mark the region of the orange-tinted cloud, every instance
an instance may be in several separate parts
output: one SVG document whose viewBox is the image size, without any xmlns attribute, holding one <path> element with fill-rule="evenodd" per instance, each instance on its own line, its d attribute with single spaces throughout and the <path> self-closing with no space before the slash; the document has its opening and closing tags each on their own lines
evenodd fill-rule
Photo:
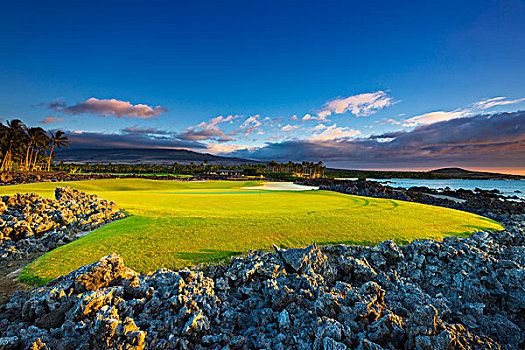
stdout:
<svg viewBox="0 0 525 350">
<path fill-rule="evenodd" d="M 43 124 L 48 124 L 54 122 L 62 122 L 65 120 L 62 118 L 54 117 L 50 116 L 43 119 L 40 123 Z"/>
<path fill-rule="evenodd" d="M 122 117 L 145 119 L 157 118 L 159 115 L 168 111 L 167 109 L 160 106 L 154 107 L 154 108 L 144 104 L 139 104 L 133 105 L 129 102 L 125 101 L 121 101 L 114 99 L 102 99 L 90 98 L 88 100 L 69 106 L 67 106 L 64 101 L 56 100 L 50 103 L 39 104 L 58 112 L 73 115 L 88 114 L 92 114 L 103 117 L 113 116 L 117 118 L 124 118 Z"/>
</svg>

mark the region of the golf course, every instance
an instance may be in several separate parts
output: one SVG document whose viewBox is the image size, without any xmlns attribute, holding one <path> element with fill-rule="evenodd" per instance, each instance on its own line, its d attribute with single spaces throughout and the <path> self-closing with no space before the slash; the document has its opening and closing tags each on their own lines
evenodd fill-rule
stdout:
<svg viewBox="0 0 525 350">
<path fill-rule="evenodd" d="M 215 261 L 252 250 L 269 250 L 273 244 L 285 248 L 302 247 L 312 244 L 374 244 L 391 238 L 399 243 L 407 243 L 415 239 L 441 239 L 446 236 L 464 236 L 476 231 L 504 229 L 498 222 L 473 214 L 445 208 L 394 200 L 362 197 L 327 191 L 310 191 L 266 190 L 260 181 L 166 181 L 139 179 L 110 179 L 55 183 L 48 182 L 1 187 L 0 195 L 33 192 L 53 199 L 55 187 L 67 186 L 115 202 L 129 216 L 99 228 L 73 242 L 49 252 L 25 267 L 21 275 L 22 280 L 42 284 L 113 253 L 119 253 L 130 268 L 145 274 L 161 268 L 178 269 L 200 263 Z"/>
</svg>

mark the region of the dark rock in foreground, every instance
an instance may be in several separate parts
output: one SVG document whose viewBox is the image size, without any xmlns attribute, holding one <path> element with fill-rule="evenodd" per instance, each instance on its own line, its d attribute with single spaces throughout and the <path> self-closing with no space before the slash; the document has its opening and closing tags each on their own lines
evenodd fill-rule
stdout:
<svg viewBox="0 0 525 350">
<path fill-rule="evenodd" d="M 516 349 L 525 346 L 525 215 L 508 217 L 507 230 L 495 233 L 480 232 L 467 239 L 447 238 L 440 242 L 430 240 L 416 241 L 406 246 L 398 246 L 390 240 L 373 247 L 339 245 L 320 248 L 315 245 L 304 249 L 279 250 L 275 253 L 251 252 L 242 258 L 235 258 L 228 266 L 212 266 L 206 272 L 185 270 L 174 272 L 163 269 L 149 275 L 141 275 L 126 268 L 118 254 L 103 258 L 97 263 L 75 271 L 27 294 L 17 293 L 7 304 L 0 306 L 0 349 L 38 348 L 69 349 L 345 349 Z"/>
<path fill-rule="evenodd" d="M 108 222 L 125 217 L 115 203 L 66 187 L 57 187 L 55 191 L 55 199 L 44 198 L 34 193 L 18 194 L 11 196 L 0 196 L 0 269 L 17 261 L 34 257 L 76 239 L 79 233 L 92 230 Z"/>
</svg>

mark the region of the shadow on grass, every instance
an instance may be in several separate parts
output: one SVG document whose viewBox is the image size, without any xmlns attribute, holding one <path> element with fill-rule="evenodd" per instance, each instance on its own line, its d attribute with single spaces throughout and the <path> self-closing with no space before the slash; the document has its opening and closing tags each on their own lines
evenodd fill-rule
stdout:
<svg viewBox="0 0 525 350">
<path fill-rule="evenodd" d="M 237 255 L 241 255 L 243 252 L 223 250 L 211 249 L 204 249 L 198 252 L 176 252 L 171 254 L 177 259 L 186 261 L 190 263 L 189 265 L 206 263 L 212 263 L 226 259 L 230 258 Z"/>
<path fill-rule="evenodd" d="M 480 226 L 468 225 L 463 225 L 467 230 L 463 232 L 444 232 L 444 237 L 448 236 L 453 237 L 459 237 L 463 238 L 470 237 L 473 233 L 485 231 L 492 232 L 500 231 L 499 230 L 492 228 Z M 315 242 L 319 245 L 336 245 L 341 244 L 350 245 L 354 245 L 373 246 L 378 244 L 383 241 L 371 241 L 363 240 L 359 241 L 355 240 L 342 240 L 340 241 L 333 241 Z M 411 240 L 396 238 L 391 239 L 398 245 L 406 245 L 417 239 L 417 238 Z M 431 239 L 441 241 L 441 238 L 435 238 L 429 237 L 426 239 Z M 496 222 L 492 220 L 486 219 L 491 222 Z"/>
</svg>

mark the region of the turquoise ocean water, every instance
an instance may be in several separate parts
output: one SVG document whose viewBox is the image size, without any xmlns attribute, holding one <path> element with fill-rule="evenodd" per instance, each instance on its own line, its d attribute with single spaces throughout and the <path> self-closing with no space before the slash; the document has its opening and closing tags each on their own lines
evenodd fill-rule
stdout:
<svg viewBox="0 0 525 350">
<path fill-rule="evenodd" d="M 491 190 L 496 189 L 506 196 L 516 196 L 525 201 L 525 180 L 460 180 L 456 179 L 440 180 L 408 179 L 369 179 L 367 180 L 377 181 L 392 187 L 405 188 L 416 186 L 424 186 L 430 188 L 439 189 L 447 187 L 453 190 L 456 190 L 462 188 L 472 190 L 479 188 L 485 190 Z"/>
</svg>

